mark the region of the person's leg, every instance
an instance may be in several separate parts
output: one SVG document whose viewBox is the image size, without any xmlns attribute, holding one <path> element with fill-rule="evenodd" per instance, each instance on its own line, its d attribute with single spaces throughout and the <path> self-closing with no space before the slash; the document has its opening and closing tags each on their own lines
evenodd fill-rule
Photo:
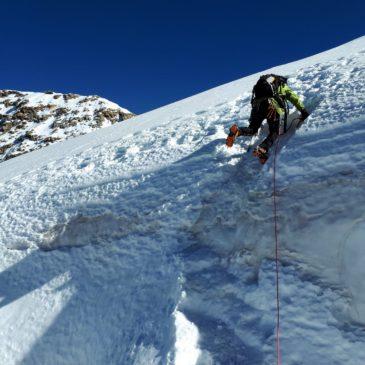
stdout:
<svg viewBox="0 0 365 365">
<path fill-rule="evenodd" d="M 251 136 L 256 134 L 262 123 L 265 118 L 266 118 L 267 102 L 266 100 L 265 100 L 258 104 L 254 104 L 252 108 L 250 117 L 249 119 L 250 123 L 248 127 L 240 127 L 239 130 L 239 135 L 247 136 Z"/>
<path fill-rule="evenodd" d="M 232 147 L 236 137 L 241 136 L 252 136 L 256 134 L 267 114 L 268 106 L 268 100 L 262 100 L 264 101 L 254 103 L 252 107 L 250 118 L 250 123 L 248 127 L 239 127 L 235 124 L 231 126 L 230 131 L 228 135 L 226 140 L 226 144 L 228 147 Z"/>
<path fill-rule="evenodd" d="M 280 115 L 276 112 L 272 117 L 267 119 L 267 120 L 269 127 L 269 134 L 266 138 L 260 145 L 259 147 L 265 149 L 267 153 L 278 137 L 279 133 L 280 119 Z"/>
</svg>

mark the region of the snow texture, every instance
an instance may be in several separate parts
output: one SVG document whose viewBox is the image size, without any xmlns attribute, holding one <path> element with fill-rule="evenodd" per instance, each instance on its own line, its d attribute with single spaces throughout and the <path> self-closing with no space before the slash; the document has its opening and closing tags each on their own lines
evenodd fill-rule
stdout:
<svg viewBox="0 0 365 365">
<path fill-rule="evenodd" d="M 44 148 L 2 163 L 0 170 L 0 363 L 29 365 L 42 364 L 163 364 L 190 365 L 227 364 L 270 365 L 275 363 L 275 338 L 276 308 L 273 209 L 273 158 L 262 167 L 247 151 L 249 144 L 264 138 L 265 128 L 252 140 L 241 138 L 229 151 L 224 144 L 226 132 L 233 121 L 246 126 L 250 110 L 250 93 L 259 73 L 109 127 Z M 264 71 L 288 75 L 290 85 L 313 111 L 305 124 L 281 138 L 277 166 L 280 255 L 281 340 L 283 365 L 357 365 L 365 363 L 365 300 L 364 268 L 365 200 L 365 96 L 363 84 L 365 73 L 365 36 L 340 47 L 303 60 Z"/>
</svg>

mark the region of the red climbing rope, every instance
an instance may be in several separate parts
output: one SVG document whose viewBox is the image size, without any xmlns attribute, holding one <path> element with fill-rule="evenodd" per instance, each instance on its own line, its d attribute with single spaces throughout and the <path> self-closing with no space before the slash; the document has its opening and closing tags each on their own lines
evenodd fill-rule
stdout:
<svg viewBox="0 0 365 365">
<path fill-rule="evenodd" d="M 277 311 L 276 318 L 276 347 L 277 361 L 277 365 L 281 365 L 280 337 L 280 307 L 279 284 L 279 251 L 278 228 L 277 203 L 276 178 L 276 162 L 279 143 L 279 137 L 276 142 L 274 154 L 273 169 L 273 200 L 274 220 L 275 242 L 275 251 L 276 273 L 276 313 Z"/>
</svg>

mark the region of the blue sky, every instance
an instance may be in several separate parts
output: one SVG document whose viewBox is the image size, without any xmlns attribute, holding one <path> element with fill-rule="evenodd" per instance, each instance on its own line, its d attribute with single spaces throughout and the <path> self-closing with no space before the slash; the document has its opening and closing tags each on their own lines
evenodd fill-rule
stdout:
<svg viewBox="0 0 365 365">
<path fill-rule="evenodd" d="M 302 58 L 336 46 L 364 35 L 363 16 L 365 12 L 364 2 L 359 0 L 335 1 L 284 1 L 280 0 L 270 1 L 214 0 L 206 1 L 142 0 L 96 1 L 2 0 L 2 55 L 0 59 L 1 81 L 0 88 L 36 91 L 52 90 L 85 94 L 96 94 L 112 100 L 138 114 L 270 67 Z"/>
</svg>

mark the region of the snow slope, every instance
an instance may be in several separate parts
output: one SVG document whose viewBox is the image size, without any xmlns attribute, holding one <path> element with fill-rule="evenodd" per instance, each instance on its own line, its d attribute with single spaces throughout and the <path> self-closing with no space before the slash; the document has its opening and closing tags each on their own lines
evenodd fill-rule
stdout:
<svg viewBox="0 0 365 365">
<path fill-rule="evenodd" d="M 246 152 L 249 140 L 242 139 L 229 151 L 224 145 L 225 133 L 232 122 L 247 123 L 251 88 L 257 78 L 256 74 L 164 107 L 114 126 L 44 148 L 2 163 L 0 170 L 0 258 L 0 364 L 271 364 L 275 363 L 275 276 L 272 192 L 272 159 L 263 167 Z M 291 138 L 281 139 L 282 147 L 277 160 L 277 175 L 280 252 L 280 282 L 282 313 L 281 341 L 283 365 L 365 364 L 364 236 L 365 232 L 364 200 L 365 114 L 364 92 L 365 36 L 340 47 L 300 61 L 268 70 L 290 76 L 290 85 L 311 105 L 321 100 L 305 124 Z"/>
</svg>

